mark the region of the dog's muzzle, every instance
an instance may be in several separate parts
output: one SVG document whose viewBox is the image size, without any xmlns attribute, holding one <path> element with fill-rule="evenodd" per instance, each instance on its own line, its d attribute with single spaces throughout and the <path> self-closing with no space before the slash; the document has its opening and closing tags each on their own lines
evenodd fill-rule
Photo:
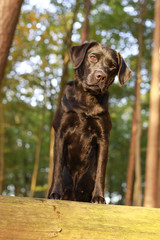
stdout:
<svg viewBox="0 0 160 240">
<path fill-rule="evenodd" d="M 95 76 L 96 81 L 99 82 L 105 82 L 106 80 L 106 74 L 101 71 L 96 71 Z"/>
</svg>

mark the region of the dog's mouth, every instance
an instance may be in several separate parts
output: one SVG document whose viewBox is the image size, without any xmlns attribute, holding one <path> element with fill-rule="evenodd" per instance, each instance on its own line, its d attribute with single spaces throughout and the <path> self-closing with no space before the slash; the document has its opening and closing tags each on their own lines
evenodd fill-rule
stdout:
<svg viewBox="0 0 160 240">
<path fill-rule="evenodd" d="M 83 84 L 86 89 L 91 90 L 95 92 L 96 92 L 100 93 L 98 92 L 104 93 L 107 89 L 105 84 L 104 83 L 102 84 L 103 83 L 99 84 L 100 83 L 92 84 L 88 84 L 87 82 L 83 82 L 85 83 Z"/>
<path fill-rule="evenodd" d="M 95 70 L 95 71 L 89 74 L 84 74 L 82 82 L 82 84 L 86 90 L 90 90 L 96 93 L 105 93 L 114 80 L 114 76 L 110 76 L 102 70 Z"/>
<path fill-rule="evenodd" d="M 87 75 L 83 81 L 83 83 L 85 87 L 94 90 L 92 91 L 96 91 L 98 90 L 102 92 L 104 92 L 105 89 L 106 91 L 107 79 L 107 75 L 101 70 L 97 70 L 95 71 L 91 74 Z"/>
</svg>

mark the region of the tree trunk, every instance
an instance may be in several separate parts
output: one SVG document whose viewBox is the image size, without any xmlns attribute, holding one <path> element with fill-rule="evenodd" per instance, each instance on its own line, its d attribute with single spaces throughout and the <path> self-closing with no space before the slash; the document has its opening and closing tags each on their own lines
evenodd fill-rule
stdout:
<svg viewBox="0 0 160 240">
<path fill-rule="evenodd" d="M 141 206 L 142 199 L 142 195 L 141 178 L 141 159 L 140 155 L 141 153 L 140 149 L 141 131 L 141 113 L 140 96 L 140 90 L 141 76 L 140 72 L 141 68 L 139 65 L 137 72 L 137 77 L 136 92 L 136 126 L 135 151 L 135 179 L 133 197 L 133 205 L 136 206 Z M 139 53 L 139 58 L 141 58 L 140 54 Z M 141 62 L 141 59 L 140 60 Z"/>
<path fill-rule="evenodd" d="M 0 85 L 1 85 L 4 74 L 5 67 L 6 65 L 10 47 L 11 47 L 12 42 L 15 30 L 18 20 L 20 12 L 21 7 L 23 0 L 1 0 L 0 3 Z"/>
<path fill-rule="evenodd" d="M 85 19 L 83 25 L 81 36 L 81 43 L 83 43 L 88 40 L 89 32 L 89 19 L 88 19 L 89 17 L 91 5 L 91 1 L 89 0 L 88 0 L 84 3 L 86 4 L 85 7 L 86 8 L 85 15 Z"/>
<path fill-rule="evenodd" d="M 50 188 L 52 180 L 53 168 L 53 161 L 54 155 L 53 157 L 54 151 L 53 152 L 54 140 L 54 135 L 55 133 L 53 127 L 51 127 L 50 138 L 50 145 L 49 154 L 50 152 L 49 157 L 49 166 L 48 181 L 48 188 L 46 193 L 46 197 L 48 197 L 49 188 Z"/>
<path fill-rule="evenodd" d="M 156 193 L 157 191 L 157 202 L 156 207 L 159 208 L 160 208 L 160 107 L 159 110 L 159 135 L 158 150 L 158 173 L 157 177 L 158 179 L 157 184 L 157 188 Z M 159 96 L 159 105 L 160 103 L 160 94 Z M 159 80 L 159 85 L 160 83 L 160 78 Z"/>
<path fill-rule="evenodd" d="M 28 194 L 27 193 L 28 186 L 30 181 L 29 177 L 26 171 L 27 165 L 27 157 L 24 153 L 23 159 L 23 197 L 27 197 Z M 25 153 L 26 148 L 25 150 L 25 142 L 23 142 L 22 148 L 23 146 L 23 150 Z"/>
<path fill-rule="evenodd" d="M 157 194 L 157 200 L 156 207 L 159 208 L 160 208 L 160 150 L 159 150 L 158 165 L 158 175 L 157 179 L 158 177 L 157 184 L 157 192 L 156 190 Z M 159 138 L 159 143 L 160 141 L 160 136 Z"/>
<path fill-rule="evenodd" d="M 136 109 L 136 104 L 135 103 L 133 114 L 133 119 L 132 126 L 131 137 L 130 148 L 129 159 L 127 172 L 126 189 L 125 204 L 127 205 L 131 205 L 131 201 L 133 188 L 133 181 L 134 173 L 135 157 L 135 153 L 136 137 L 136 133 L 137 129 L 136 122 L 136 114 L 137 116 Z"/>
<path fill-rule="evenodd" d="M 2 100 L 0 96 L 0 195 L 1 195 L 3 190 L 3 186 L 4 170 L 4 146 L 5 138 L 4 127 L 5 129 L 4 122 L 4 114 Z"/>
<path fill-rule="evenodd" d="M 153 39 L 153 43 L 154 43 L 153 47 L 152 62 L 151 83 L 150 96 L 150 104 L 149 125 L 148 132 L 147 151 L 146 162 L 145 183 L 144 206 L 149 207 L 156 207 L 156 189 L 157 183 L 158 151 L 158 142 L 159 120 L 159 107 L 160 109 L 159 100 L 159 79 L 160 73 L 159 54 L 160 32 L 160 0 L 156 0 L 155 3 L 155 17 L 154 15 L 155 25 Z"/>
<path fill-rule="evenodd" d="M 142 57 L 143 37 L 143 24 L 144 18 L 146 11 L 146 1 L 144 0 L 139 0 L 140 17 L 139 15 L 140 21 L 138 27 L 138 39 L 139 51 L 137 65 L 137 74 L 136 93 L 136 130 L 135 157 L 135 179 L 133 197 L 133 205 L 137 206 L 141 206 L 142 202 L 142 192 L 141 173 L 141 104 L 140 95 L 141 97 L 140 91 L 141 87 L 140 86 L 142 81 L 141 74 Z"/>
<path fill-rule="evenodd" d="M 140 158 L 141 153 L 140 149 L 141 131 L 141 111 L 140 94 L 141 74 L 142 53 L 143 39 L 143 22 L 146 11 L 145 10 L 146 5 L 145 1 L 143 1 L 139 0 L 139 8 L 140 12 L 139 16 L 140 22 L 138 26 L 138 40 L 139 52 L 137 62 L 137 76 L 135 92 L 135 103 L 133 115 L 132 130 L 130 148 L 130 153 L 128 166 L 127 175 L 127 182 L 126 199 L 125 204 L 127 205 L 131 205 L 132 190 L 133 184 L 134 168 L 135 170 L 135 178 L 133 196 L 133 205 L 140 206 L 141 206 L 142 198 L 141 176 L 141 156 Z"/>
<path fill-rule="evenodd" d="M 30 193 L 30 197 L 34 197 L 33 196 L 35 190 L 37 179 L 39 165 L 40 155 L 41 146 L 43 133 L 44 128 L 45 112 L 45 107 L 44 107 L 42 115 L 41 125 L 39 134 L 39 138 L 37 144 L 35 159 L 34 169 L 33 171 L 31 183 Z"/>
</svg>

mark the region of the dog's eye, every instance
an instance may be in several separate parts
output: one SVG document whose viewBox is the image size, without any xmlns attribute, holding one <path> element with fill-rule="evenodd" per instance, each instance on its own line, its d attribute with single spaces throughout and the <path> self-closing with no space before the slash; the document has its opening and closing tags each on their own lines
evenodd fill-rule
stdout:
<svg viewBox="0 0 160 240">
<path fill-rule="evenodd" d="M 112 70 L 116 69 L 116 65 L 115 64 L 111 64 L 110 67 L 111 71 Z"/>
<path fill-rule="evenodd" d="M 90 58 L 91 61 L 96 62 L 97 60 L 96 56 L 95 55 L 91 55 Z"/>
</svg>

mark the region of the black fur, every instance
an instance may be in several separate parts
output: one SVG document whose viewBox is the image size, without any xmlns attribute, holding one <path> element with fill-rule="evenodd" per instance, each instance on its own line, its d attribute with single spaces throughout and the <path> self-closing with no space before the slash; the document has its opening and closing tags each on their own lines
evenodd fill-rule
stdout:
<svg viewBox="0 0 160 240">
<path fill-rule="evenodd" d="M 75 81 L 69 82 L 65 88 L 62 100 L 53 120 L 53 126 L 55 130 L 54 164 L 52 184 L 49 193 L 49 198 L 82 201 L 100 203 L 105 203 L 104 195 L 105 179 L 106 166 L 107 162 L 109 141 L 109 134 L 112 126 L 108 110 L 108 88 L 112 83 L 116 75 L 118 74 L 120 85 L 123 85 L 131 76 L 131 71 L 126 65 L 123 59 L 119 53 L 96 42 L 92 42 L 71 48 L 70 56 L 75 73 Z"/>
</svg>

